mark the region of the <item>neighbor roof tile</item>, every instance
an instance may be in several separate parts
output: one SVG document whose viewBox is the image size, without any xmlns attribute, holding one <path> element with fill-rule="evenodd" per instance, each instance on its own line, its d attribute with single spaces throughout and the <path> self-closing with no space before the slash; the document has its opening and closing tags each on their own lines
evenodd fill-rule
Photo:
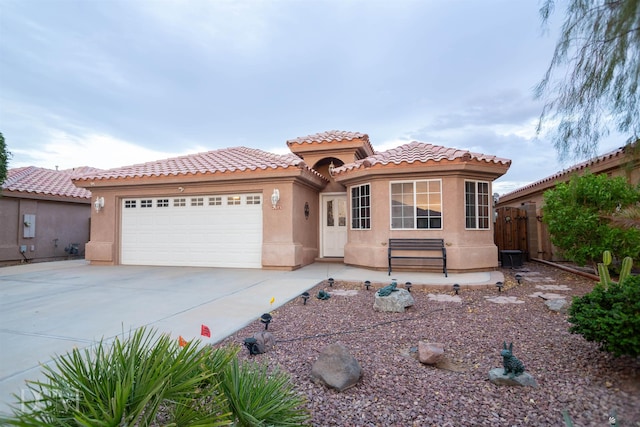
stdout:
<svg viewBox="0 0 640 427">
<path fill-rule="evenodd" d="M 53 170 L 31 166 L 18 168 L 9 169 L 5 181 L 2 185 L 2 190 L 29 193 L 44 195 L 91 199 L 91 192 L 83 188 L 78 188 L 73 184 L 72 179 L 86 173 L 94 173 L 101 170 L 93 168 L 86 167 L 64 170 Z"/>
</svg>

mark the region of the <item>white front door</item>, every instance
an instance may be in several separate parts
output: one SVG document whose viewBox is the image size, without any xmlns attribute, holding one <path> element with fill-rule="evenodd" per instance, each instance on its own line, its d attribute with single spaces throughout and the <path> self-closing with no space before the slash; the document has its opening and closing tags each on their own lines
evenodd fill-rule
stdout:
<svg viewBox="0 0 640 427">
<path fill-rule="evenodd" d="M 322 211 L 322 257 L 344 257 L 344 247 L 347 241 L 347 204 L 346 195 L 341 194 L 337 195 L 321 195 Z"/>
</svg>

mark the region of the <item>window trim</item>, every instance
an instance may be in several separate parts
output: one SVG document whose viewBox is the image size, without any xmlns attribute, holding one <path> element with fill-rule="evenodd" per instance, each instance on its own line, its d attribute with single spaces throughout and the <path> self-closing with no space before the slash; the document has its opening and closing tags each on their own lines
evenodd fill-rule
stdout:
<svg viewBox="0 0 640 427">
<path fill-rule="evenodd" d="M 366 183 L 355 185 L 349 187 L 349 194 L 348 201 L 349 199 L 350 224 L 350 230 L 371 230 L 372 214 L 372 200 L 371 183 Z M 357 217 L 359 227 L 354 227 L 354 222 L 356 219 L 353 215 L 354 210 L 353 203 L 353 190 L 356 188 L 360 189 L 366 186 L 368 187 L 368 196 L 369 200 L 368 205 L 368 210 L 369 214 L 367 218 L 360 215 Z M 361 226 L 363 219 L 368 221 L 368 226 L 364 227 Z M 360 201 L 362 198 L 362 193 L 360 192 L 358 197 Z M 357 208 L 361 214 L 362 205 Z"/>
<path fill-rule="evenodd" d="M 444 218 L 443 193 L 443 185 L 442 178 L 427 178 L 423 179 L 403 180 L 393 181 L 389 181 L 389 231 L 402 230 L 427 231 L 440 231 L 444 230 Z M 418 228 L 417 225 L 418 218 L 415 210 L 417 205 L 416 200 L 416 182 L 439 182 L 440 208 L 440 227 L 436 228 L 437 227 Z M 406 184 L 411 183 L 413 187 L 413 200 L 412 204 L 413 210 L 413 228 L 407 228 L 403 227 L 397 228 L 393 228 L 393 192 L 392 188 L 393 184 Z"/>
<path fill-rule="evenodd" d="M 463 194 L 464 202 L 464 220 L 465 230 L 487 231 L 491 229 L 492 220 L 491 209 L 491 182 L 487 181 L 466 179 L 464 182 L 464 190 Z M 474 216 L 475 227 L 469 227 L 467 223 L 468 218 L 467 213 L 468 206 L 467 199 L 467 183 L 473 183 L 475 192 L 474 197 L 474 205 L 475 209 Z M 478 190 L 478 184 L 487 184 L 487 194 L 486 192 L 487 201 L 487 205 L 481 205 L 479 200 L 480 194 Z M 486 217 L 480 217 L 480 210 L 481 206 L 487 206 L 487 213 Z M 479 227 L 480 218 L 487 218 L 487 227 Z"/>
</svg>

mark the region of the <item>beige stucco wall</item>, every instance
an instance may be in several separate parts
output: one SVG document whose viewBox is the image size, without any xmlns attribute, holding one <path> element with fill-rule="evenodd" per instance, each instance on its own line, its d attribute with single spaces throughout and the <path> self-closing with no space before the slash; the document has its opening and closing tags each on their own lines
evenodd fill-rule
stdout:
<svg viewBox="0 0 640 427">
<path fill-rule="evenodd" d="M 445 242 L 447 254 L 447 267 L 449 271 L 491 270 L 498 266 L 497 248 L 493 240 L 493 229 L 483 230 L 465 230 L 464 189 L 464 179 L 488 181 L 485 177 L 447 173 L 443 174 L 420 174 L 391 177 L 382 177 L 353 181 L 350 186 L 369 183 L 371 187 L 372 218 L 370 230 L 349 229 L 348 243 L 345 248 L 345 263 L 378 269 L 386 269 L 388 265 L 388 238 L 442 238 Z M 390 181 L 441 179 L 443 200 L 443 228 L 439 230 L 392 230 L 390 226 Z M 347 188 L 348 202 L 351 210 L 350 188 Z M 439 263 L 434 263 L 434 271 L 439 271 Z M 395 269 L 403 268 L 399 266 Z"/>
<path fill-rule="evenodd" d="M 299 170 L 261 177 L 259 173 L 253 173 L 253 180 L 194 180 L 190 182 L 184 178 L 141 179 L 142 183 L 158 183 L 154 185 L 127 186 L 116 183 L 98 183 L 92 188 L 94 197 L 105 197 L 105 207 L 99 212 L 93 211 L 92 222 L 91 239 L 86 248 L 86 258 L 94 264 L 112 265 L 120 263 L 120 228 L 122 200 L 126 198 L 155 197 L 186 197 L 210 194 L 258 193 L 263 195 L 263 237 L 262 260 L 263 268 L 284 269 L 294 269 L 313 262 L 318 254 L 317 187 L 325 184 L 318 179 L 301 178 Z M 280 193 L 280 201 L 277 209 L 273 209 L 269 198 L 276 187 Z M 310 216 L 307 220 L 304 215 L 304 204 L 308 200 L 310 207 Z"/>
<path fill-rule="evenodd" d="M 0 199 L 0 217 L 2 221 L 0 228 L 0 263 L 10 263 L 23 262 L 26 258 L 30 261 L 43 261 L 59 259 L 64 259 L 69 255 L 64 249 L 71 244 L 78 244 L 80 255 L 84 254 L 86 243 L 89 239 L 90 206 L 88 201 L 71 202 L 62 200 L 49 200 L 45 198 L 26 198 L 3 195 Z M 24 238 L 24 214 L 35 215 L 35 238 Z M 23 244 L 28 248 L 24 258 L 20 252 L 20 248 Z"/>
</svg>

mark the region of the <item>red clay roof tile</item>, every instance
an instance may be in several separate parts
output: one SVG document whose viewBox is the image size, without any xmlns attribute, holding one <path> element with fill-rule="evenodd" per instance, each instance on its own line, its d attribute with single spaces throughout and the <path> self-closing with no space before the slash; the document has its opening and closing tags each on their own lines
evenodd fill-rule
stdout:
<svg viewBox="0 0 640 427">
<path fill-rule="evenodd" d="M 499 163 L 507 165 L 511 163 L 511 160 L 483 154 L 469 152 L 468 150 L 462 150 L 416 141 L 413 142 L 375 154 L 364 159 L 359 160 L 353 163 L 346 164 L 336 169 L 334 173 L 339 173 L 363 167 L 370 167 L 378 164 L 383 165 L 394 164 L 398 165 L 404 162 L 408 164 L 419 162 L 425 163 L 430 161 L 434 162 L 459 160 L 466 161 L 474 160 L 497 164 Z"/>
<path fill-rule="evenodd" d="M 332 130 L 323 132 L 287 140 L 287 145 L 320 142 L 336 142 L 346 140 L 361 139 L 369 141 L 368 135 L 357 132 L 342 131 L 336 130 Z"/>
<path fill-rule="evenodd" d="M 91 199 L 91 192 L 83 188 L 78 188 L 72 183 L 72 179 L 86 173 L 94 173 L 101 170 L 93 168 L 86 167 L 64 170 L 53 170 L 31 166 L 18 168 L 9 169 L 6 180 L 2 185 L 2 190 L 47 195 L 87 199 Z"/>
<path fill-rule="evenodd" d="M 100 173 L 85 175 L 74 180 L 78 181 L 157 176 L 182 175 L 191 174 L 218 173 L 262 169 L 260 170 L 294 167 L 303 167 L 310 170 L 301 158 L 293 154 L 280 155 L 246 147 L 234 147 L 144 163 L 107 170 Z"/>
</svg>

